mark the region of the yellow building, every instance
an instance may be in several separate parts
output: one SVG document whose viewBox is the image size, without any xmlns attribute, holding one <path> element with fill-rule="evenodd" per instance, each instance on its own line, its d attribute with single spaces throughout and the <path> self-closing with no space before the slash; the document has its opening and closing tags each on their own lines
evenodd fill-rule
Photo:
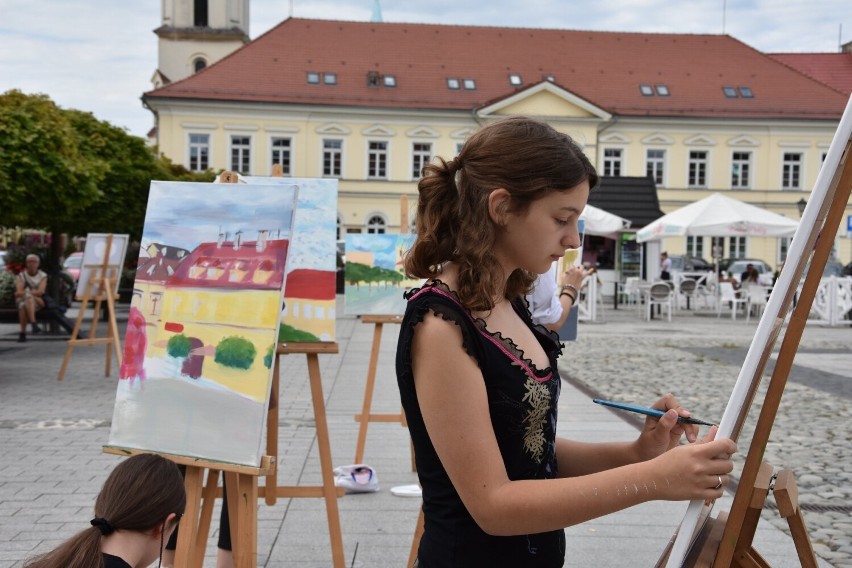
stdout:
<svg viewBox="0 0 852 568">
<path fill-rule="evenodd" d="M 259 176 L 269 175 L 275 163 L 289 176 L 339 178 L 338 232 L 400 232 L 400 196 L 408 195 L 410 220 L 416 205 L 416 181 L 423 165 L 439 156 L 450 158 L 480 125 L 510 114 L 527 114 L 544 120 L 578 140 L 603 176 L 650 177 L 656 184 L 660 208 L 666 213 L 717 191 L 798 220 L 800 202 L 806 202 L 849 96 L 725 35 L 626 33 L 294 19 L 290 19 L 203 71 L 145 94 L 143 100 L 156 117 L 157 142 L 162 153 L 193 170 L 226 169 Z M 775 268 L 785 259 L 786 239 L 731 237 L 714 244 L 709 237 L 669 238 L 660 246 L 673 254 L 689 253 L 710 259 L 713 244 L 721 245 L 723 257 L 761 258 Z M 845 223 L 836 239 L 837 259 L 848 263 L 852 254 Z"/>
</svg>

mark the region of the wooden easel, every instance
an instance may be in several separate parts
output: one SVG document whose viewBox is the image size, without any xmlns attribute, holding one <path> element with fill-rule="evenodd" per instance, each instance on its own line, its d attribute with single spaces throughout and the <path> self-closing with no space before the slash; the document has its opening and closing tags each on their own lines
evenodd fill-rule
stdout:
<svg viewBox="0 0 852 568">
<path fill-rule="evenodd" d="M 259 496 L 265 496 L 265 502 L 269 505 L 274 505 L 278 497 L 287 498 L 324 498 L 325 500 L 333 564 L 334 568 L 345 568 L 344 553 L 337 498 L 344 494 L 344 489 L 335 487 L 330 442 L 318 355 L 339 353 L 338 344 L 333 342 L 310 342 L 306 343 L 281 343 L 277 346 L 273 369 L 273 379 L 269 410 L 267 417 L 267 452 L 273 456 L 278 456 L 279 380 L 279 360 L 281 355 L 306 354 L 316 428 L 322 480 L 322 486 L 277 486 L 277 470 L 266 475 L 265 486 L 260 488 Z"/>
<path fill-rule="evenodd" d="M 111 365 L 110 346 L 113 346 L 117 365 L 121 366 L 121 346 L 115 314 L 115 301 L 117 297 L 115 291 L 115 284 L 120 275 L 121 266 L 109 264 L 111 252 L 113 234 L 108 234 L 106 238 L 106 246 L 102 263 L 93 265 L 83 265 L 80 270 L 92 269 L 97 270 L 88 281 L 81 303 L 78 315 L 71 335 L 63 362 L 56 380 L 62 381 L 74 347 L 85 345 L 89 346 L 103 344 L 107 345 L 105 369 L 105 376 L 109 377 L 111 373 Z M 88 338 L 79 340 L 78 335 L 90 300 L 94 302 L 93 322 Z M 107 337 L 103 338 L 96 338 L 97 328 L 103 300 L 107 305 L 108 311 L 107 322 L 108 326 Z"/>
<path fill-rule="evenodd" d="M 270 456 L 262 456 L 260 467 L 254 467 L 216 462 L 170 454 L 159 454 L 185 467 L 186 508 L 182 518 L 175 553 L 175 566 L 183 568 L 202 568 L 215 499 L 222 496 L 222 490 L 217 487 L 220 471 L 227 480 L 227 485 L 233 559 L 235 568 L 257 568 L 257 522 L 258 476 L 275 475 L 276 459 Z M 142 453 L 152 453 L 133 449 L 104 446 L 102 450 L 106 453 L 127 456 Z M 208 471 L 206 484 L 203 483 L 205 469 Z"/>
<path fill-rule="evenodd" d="M 267 452 L 273 461 L 277 462 L 279 438 L 278 434 L 280 379 L 280 355 L 306 354 L 321 467 L 322 484 L 317 486 L 279 486 L 277 482 L 278 468 L 270 469 L 265 475 L 265 484 L 257 489 L 255 499 L 263 497 L 267 505 L 274 505 L 278 498 L 325 498 L 333 565 L 336 568 L 345 568 L 345 560 L 337 499 L 344 495 L 344 489 L 336 487 L 334 482 L 333 465 L 318 354 L 337 354 L 340 346 L 334 342 L 312 342 L 294 343 L 278 343 L 273 363 L 272 382 L 267 419 Z M 237 173 L 225 171 L 220 176 L 220 183 L 238 183 Z M 272 166 L 272 177 L 282 177 L 283 173 L 280 163 Z M 228 503 L 232 502 L 230 478 L 228 484 Z M 229 510 L 229 518 L 233 523 L 233 515 Z"/>
<path fill-rule="evenodd" d="M 397 422 L 407 429 L 407 423 L 404 412 L 384 414 L 371 414 L 371 408 L 378 360 L 382 334 L 384 324 L 400 324 L 403 319 L 401 315 L 364 315 L 360 317 L 362 323 L 375 325 L 373 336 L 373 340 L 361 413 L 354 416 L 355 421 L 360 423 L 353 463 L 360 464 L 363 460 L 368 426 L 370 422 Z M 401 213 L 400 228 L 401 234 L 408 234 L 409 230 L 408 213 L 408 198 L 403 194 L 400 198 L 400 209 Z M 412 445 L 411 450 L 411 463 L 412 471 L 416 471 L 414 451 Z"/>
<path fill-rule="evenodd" d="M 838 172 L 834 178 L 826 200 L 822 203 L 819 216 L 822 238 L 814 231 L 810 234 L 806 250 L 813 250 L 811 265 L 790 318 L 757 422 L 731 511 L 705 523 L 684 566 L 730 568 L 768 567 L 768 564 L 752 546 L 757 524 L 770 484 L 772 468 L 762 460 L 799 343 L 826 263 L 852 191 L 852 138 L 846 141 Z M 774 492 L 780 513 L 788 522 L 799 559 L 805 567 L 817 566 L 816 561 L 798 504 L 798 494 L 792 471 L 782 470 L 775 481 Z M 736 441 L 758 386 L 758 381 L 752 381 L 752 388 L 737 421 L 732 438 Z M 755 375 L 761 377 L 771 354 L 770 346 L 763 353 Z M 797 291 L 794 287 L 787 292 L 782 305 L 782 314 L 787 313 Z M 794 281 L 799 282 L 807 259 L 797 259 Z M 774 324 L 774 338 L 780 331 L 785 319 L 781 316 Z M 662 558 L 667 558 L 668 550 Z"/>
</svg>

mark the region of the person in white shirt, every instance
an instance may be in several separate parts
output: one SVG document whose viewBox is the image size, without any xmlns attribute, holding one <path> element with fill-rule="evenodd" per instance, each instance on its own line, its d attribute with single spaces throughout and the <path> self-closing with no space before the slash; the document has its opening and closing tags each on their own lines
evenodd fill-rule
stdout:
<svg viewBox="0 0 852 568">
<path fill-rule="evenodd" d="M 556 295 L 558 262 L 554 262 L 549 271 L 538 276 L 531 291 L 526 297 L 533 323 L 539 324 L 552 331 L 558 331 L 564 324 L 576 300 L 584 280 L 591 272 L 582 266 L 572 266 L 560 275 L 558 280 L 560 292 Z"/>
</svg>

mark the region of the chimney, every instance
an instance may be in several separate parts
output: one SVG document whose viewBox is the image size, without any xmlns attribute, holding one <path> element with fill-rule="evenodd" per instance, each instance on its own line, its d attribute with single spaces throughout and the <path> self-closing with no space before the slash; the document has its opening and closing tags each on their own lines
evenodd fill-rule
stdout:
<svg viewBox="0 0 852 568">
<path fill-rule="evenodd" d="M 233 245 L 234 250 L 238 250 L 241 244 L 242 231 L 237 231 L 235 234 Z"/>
<path fill-rule="evenodd" d="M 225 240 L 226 236 L 224 232 L 220 231 L 218 235 L 217 244 L 217 249 L 221 249 Z"/>
<path fill-rule="evenodd" d="M 263 252 L 267 248 L 267 244 L 269 232 L 268 230 L 259 230 L 257 239 L 256 244 L 256 250 L 258 253 Z"/>
</svg>

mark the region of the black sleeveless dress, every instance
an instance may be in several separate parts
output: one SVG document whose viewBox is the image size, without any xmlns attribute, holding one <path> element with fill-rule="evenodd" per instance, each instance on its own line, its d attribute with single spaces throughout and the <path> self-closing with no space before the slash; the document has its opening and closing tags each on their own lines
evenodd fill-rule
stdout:
<svg viewBox="0 0 852 568">
<path fill-rule="evenodd" d="M 414 328 L 430 311 L 460 326 L 465 351 L 477 361 L 485 381 L 491 420 L 509 478 L 513 480 L 553 478 L 557 476 L 555 441 L 557 410 L 560 382 L 556 362 L 562 347 L 556 334 L 532 323 L 525 302 L 520 298 L 511 305 L 533 331 L 548 356 L 550 368 L 538 370 L 509 339 L 488 331 L 483 320 L 475 318 L 443 283 L 437 281 L 406 293 L 408 304 L 401 326 L 396 357 L 397 381 L 415 451 L 418 476 L 422 487 L 425 527 L 418 554 L 419 568 L 531 567 L 562 567 L 564 562 L 565 539 L 563 530 L 509 537 L 488 535 L 480 529 L 463 504 L 440 461 L 426 430 L 415 390 L 412 369 L 411 350 Z"/>
</svg>

